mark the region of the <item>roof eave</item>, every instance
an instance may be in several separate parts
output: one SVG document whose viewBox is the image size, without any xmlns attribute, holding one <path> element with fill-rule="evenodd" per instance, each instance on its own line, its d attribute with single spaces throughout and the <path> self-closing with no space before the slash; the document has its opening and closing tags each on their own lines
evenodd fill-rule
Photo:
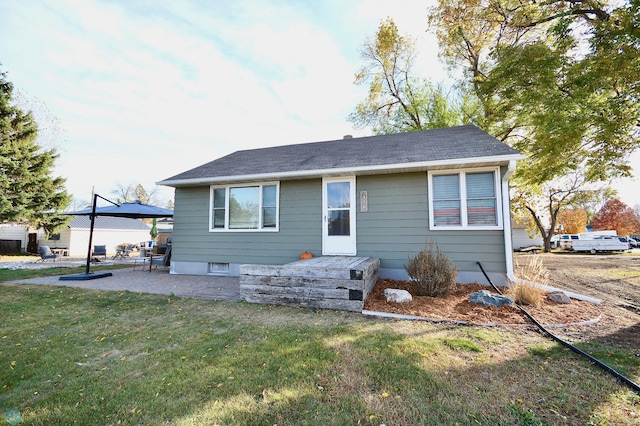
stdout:
<svg viewBox="0 0 640 426">
<path fill-rule="evenodd" d="M 489 165 L 506 165 L 513 160 L 519 160 L 527 158 L 519 153 L 500 156 L 464 158 L 430 161 L 355 167 L 322 169 L 259 174 L 206 177 L 184 179 L 166 180 L 156 182 L 157 185 L 176 187 L 196 186 L 227 183 L 232 182 L 250 182 L 280 180 L 289 180 L 324 177 L 354 175 L 381 174 L 422 171 L 431 169 L 476 166 Z"/>
</svg>

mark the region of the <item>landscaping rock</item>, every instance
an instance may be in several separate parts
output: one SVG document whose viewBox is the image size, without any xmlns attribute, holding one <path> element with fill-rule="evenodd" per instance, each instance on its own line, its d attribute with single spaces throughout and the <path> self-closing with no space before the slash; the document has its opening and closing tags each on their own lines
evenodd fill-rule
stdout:
<svg viewBox="0 0 640 426">
<path fill-rule="evenodd" d="M 562 291 L 553 291 L 548 294 L 548 298 L 553 301 L 557 303 L 565 304 L 569 304 L 571 303 L 571 299 Z"/>
<path fill-rule="evenodd" d="M 412 297 L 410 293 L 406 290 L 394 289 L 384 289 L 384 295 L 386 298 L 387 302 L 403 303 L 412 301 Z"/>
<path fill-rule="evenodd" d="M 505 296 L 494 294 L 486 290 L 482 290 L 473 293 L 469 295 L 469 301 L 480 305 L 487 306 L 494 306 L 501 307 L 504 303 L 510 306 L 514 304 L 513 300 Z"/>
</svg>

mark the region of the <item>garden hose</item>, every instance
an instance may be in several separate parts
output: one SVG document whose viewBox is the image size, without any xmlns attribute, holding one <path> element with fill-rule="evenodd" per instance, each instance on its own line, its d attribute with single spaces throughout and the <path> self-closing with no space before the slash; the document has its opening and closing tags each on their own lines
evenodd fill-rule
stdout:
<svg viewBox="0 0 640 426">
<path fill-rule="evenodd" d="M 640 385 L 639 385 L 621 374 L 614 369 L 569 343 L 561 339 L 549 331 L 541 324 L 521 306 L 517 303 L 514 304 L 542 331 L 564 346 L 570 349 L 574 352 L 588 359 L 626 384 L 631 387 L 634 391 L 640 395 Z M 502 293 L 493 283 L 485 271 L 480 262 L 477 263 L 485 277 L 494 289 L 502 296 Z"/>
</svg>

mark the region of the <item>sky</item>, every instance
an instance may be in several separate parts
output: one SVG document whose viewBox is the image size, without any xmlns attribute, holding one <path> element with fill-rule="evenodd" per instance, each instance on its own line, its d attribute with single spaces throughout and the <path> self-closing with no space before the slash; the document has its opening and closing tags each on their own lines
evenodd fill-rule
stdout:
<svg viewBox="0 0 640 426">
<path fill-rule="evenodd" d="M 171 200 L 174 190 L 154 183 L 241 149 L 340 139 L 345 135 L 368 136 L 371 131 L 354 129 L 346 117 L 367 94 L 366 86 L 354 86 L 354 75 L 363 64 L 358 51 L 367 38 L 373 38 L 381 21 L 391 16 L 402 33 L 415 37 L 418 53 L 415 72 L 435 82 L 447 81 L 448 75 L 438 56 L 436 37 L 427 32 L 427 10 L 436 0 L 333 0 L 311 1 L 283 0 L 138 0 L 134 1 L 68 0 L 0 0 L 0 68 L 14 85 L 24 105 L 33 110 L 42 128 L 42 143 L 56 148 L 60 155 L 53 173 L 66 179 L 66 189 L 78 200 L 90 200 L 92 191 L 109 198 L 118 187 L 140 183 L 148 190 L 156 189 L 158 197 Z M 632 206 L 640 203 L 640 179 L 634 178 L 614 183 L 622 201 Z M 633 158 L 636 174 L 640 174 L 640 153 Z"/>
</svg>

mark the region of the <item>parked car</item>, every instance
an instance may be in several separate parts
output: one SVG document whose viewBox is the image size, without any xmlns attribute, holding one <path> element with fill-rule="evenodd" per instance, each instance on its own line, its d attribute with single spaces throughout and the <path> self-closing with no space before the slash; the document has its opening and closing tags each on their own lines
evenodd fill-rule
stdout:
<svg viewBox="0 0 640 426">
<path fill-rule="evenodd" d="M 630 236 L 626 238 L 627 239 L 629 243 L 631 248 L 636 248 L 640 247 L 640 241 Z"/>
</svg>

